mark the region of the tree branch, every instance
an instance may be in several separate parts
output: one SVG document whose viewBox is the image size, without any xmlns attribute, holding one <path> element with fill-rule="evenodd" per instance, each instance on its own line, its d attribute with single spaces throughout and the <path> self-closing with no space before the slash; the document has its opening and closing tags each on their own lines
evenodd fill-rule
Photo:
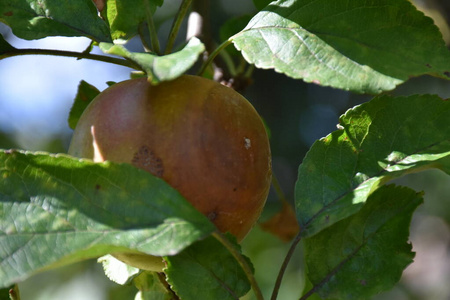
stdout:
<svg viewBox="0 0 450 300">
<path fill-rule="evenodd" d="M 41 49 L 16 49 L 0 54 L 0 60 L 5 58 L 23 55 L 45 55 L 56 56 L 69 57 L 81 59 L 87 59 L 105 62 L 123 66 L 142 71 L 142 70 L 138 65 L 133 62 L 129 60 L 106 56 L 94 54 L 83 52 L 65 51 L 61 50 Z"/>
</svg>

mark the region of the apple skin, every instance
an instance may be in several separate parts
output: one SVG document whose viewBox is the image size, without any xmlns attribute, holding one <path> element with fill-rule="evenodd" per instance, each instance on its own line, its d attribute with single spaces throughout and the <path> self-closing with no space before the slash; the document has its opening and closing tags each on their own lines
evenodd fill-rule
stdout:
<svg viewBox="0 0 450 300">
<path fill-rule="evenodd" d="M 109 161 L 130 163 L 163 179 L 176 189 L 195 207 L 206 216 L 223 232 L 230 232 L 240 241 L 245 237 L 259 217 L 266 201 L 271 181 L 271 153 L 267 134 L 261 118 L 251 104 L 237 92 L 214 81 L 196 76 L 184 75 L 174 80 L 161 83 L 155 86 L 151 85 L 146 78 L 132 79 L 113 85 L 96 97 L 83 113 L 74 132 L 68 154 L 78 157 L 91 159 L 96 162 Z"/>
</svg>

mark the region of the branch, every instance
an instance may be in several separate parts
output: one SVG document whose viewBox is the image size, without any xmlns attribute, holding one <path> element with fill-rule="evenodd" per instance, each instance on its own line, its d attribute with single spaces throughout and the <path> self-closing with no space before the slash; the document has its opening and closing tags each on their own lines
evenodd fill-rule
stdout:
<svg viewBox="0 0 450 300">
<path fill-rule="evenodd" d="M 5 58 L 23 55 L 45 55 L 56 56 L 69 57 L 81 59 L 87 59 L 105 62 L 123 66 L 142 71 L 141 67 L 129 60 L 116 58 L 114 57 L 100 55 L 83 52 L 65 51 L 61 50 L 39 49 L 33 49 L 16 49 L 0 54 L 0 60 Z"/>
</svg>

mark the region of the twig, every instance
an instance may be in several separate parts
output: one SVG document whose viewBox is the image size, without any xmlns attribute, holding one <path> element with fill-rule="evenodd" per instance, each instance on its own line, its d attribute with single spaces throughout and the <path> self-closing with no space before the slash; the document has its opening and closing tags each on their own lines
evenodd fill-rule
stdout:
<svg viewBox="0 0 450 300">
<path fill-rule="evenodd" d="M 299 233 L 297 235 L 293 241 L 285 258 L 278 274 L 276 282 L 274 286 L 273 292 L 271 298 L 271 300 L 276 300 L 278 295 L 278 294 L 284 274 L 297 246 L 301 240 L 302 236 L 303 228 L 301 228 Z"/>
<path fill-rule="evenodd" d="M 27 49 L 15 49 L 11 51 L 2 53 L 0 56 L 0 60 L 5 58 L 23 55 L 47 55 L 54 56 L 71 57 L 81 59 L 87 59 L 111 63 L 123 66 L 142 71 L 141 67 L 129 60 L 116 58 L 114 57 L 100 55 L 83 52 L 65 51 L 61 50 L 41 49 L 34 49 L 31 48 Z"/>
</svg>

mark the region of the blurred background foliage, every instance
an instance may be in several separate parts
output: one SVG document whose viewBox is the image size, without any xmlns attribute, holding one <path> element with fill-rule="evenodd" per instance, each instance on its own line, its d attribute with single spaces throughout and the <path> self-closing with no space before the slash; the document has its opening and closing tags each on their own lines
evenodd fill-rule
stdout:
<svg viewBox="0 0 450 300">
<path fill-rule="evenodd" d="M 67 124 L 67 117 L 80 80 L 84 80 L 102 90 L 106 88 L 106 81 L 121 81 L 129 78 L 129 69 L 99 62 L 66 58 L 37 56 L 7 58 L 0 61 L 0 148 L 6 149 L 13 148 L 53 152 L 66 152 L 72 133 Z M 340 115 L 353 106 L 370 100 L 372 96 L 356 94 L 294 80 L 269 70 L 254 70 L 252 83 L 243 93 L 253 104 L 265 120 L 270 130 L 274 172 L 288 201 L 292 201 L 298 166 L 307 151 L 314 141 L 335 130 Z M 380 295 L 376 298 L 402 300 L 411 299 L 450 300 L 450 192 L 450 178 L 441 172 L 432 170 L 398 179 L 397 183 L 425 191 L 425 202 L 414 215 L 411 231 L 411 239 L 416 256 L 415 262 L 405 271 L 401 281 L 392 291 Z M 78 299 L 93 300 L 133 299 L 136 291 L 133 287 L 120 287 L 110 282 L 102 272 L 101 265 L 92 260 L 36 275 L 20 285 L 22 300 Z M 290 245 L 256 227 L 243 242 L 243 250 L 255 265 L 257 279 L 266 297 L 270 295 L 278 270 Z M 23 41 L 13 36 L 9 28 L 1 24 L 0 33 L 14 46 L 20 48 L 49 48 L 82 51 L 90 44 L 86 38 L 48 38 L 36 41 Z M 212 4 L 212 15 L 214 34 L 218 41 L 221 26 L 228 18 L 254 14 L 256 9 L 250 0 L 222 0 Z M 450 82 L 430 77 L 421 77 L 412 79 L 389 93 L 396 96 L 427 93 L 436 94 L 445 99 L 450 98 Z M 450 0 L 418 0 L 413 2 L 436 22 L 446 41 L 450 45 Z M 280 300 L 298 299 L 304 280 L 302 273 L 301 249 L 297 249 L 296 255 L 289 265 L 279 296 Z M 158 10 L 155 17 L 161 41 L 167 37 L 171 24 L 171 19 L 179 4 L 178 0 L 166 1 L 164 8 Z M 277 212 L 281 204 L 273 191 L 269 197 L 266 209 L 261 219 L 265 220 Z M 136 38 L 127 45 L 133 50 L 141 51 L 140 42 Z"/>
</svg>

